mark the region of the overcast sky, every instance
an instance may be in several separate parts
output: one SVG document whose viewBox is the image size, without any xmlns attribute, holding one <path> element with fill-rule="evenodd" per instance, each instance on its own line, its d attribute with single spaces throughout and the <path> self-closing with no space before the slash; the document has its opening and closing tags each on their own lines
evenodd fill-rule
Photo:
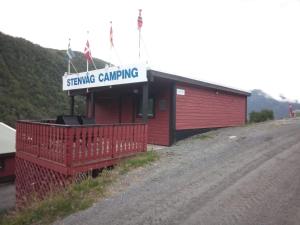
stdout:
<svg viewBox="0 0 300 225">
<path fill-rule="evenodd" d="M 72 1 L 58 0 L 1 0 L 0 31 L 13 36 L 22 37 L 44 47 L 60 49 L 66 49 L 70 36 L 72 50 L 83 51 L 87 36 L 87 29 L 90 33 L 89 38 L 93 57 L 111 61 L 115 64 L 130 64 L 139 62 L 138 57 L 138 35 L 137 24 L 138 8 L 143 9 L 142 14 L 144 23 L 142 29 L 142 61 L 148 61 L 151 68 L 175 74 L 248 90 L 258 88 L 277 98 L 282 94 L 290 99 L 300 99 L 300 0 L 198 0 L 193 1 L 185 0 L 134 0 L 130 1 L 120 0 L 99 1 L 99 0 Z M 115 50 L 111 52 L 109 42 L 109 21 L 113 21 Z"/>
</svg>

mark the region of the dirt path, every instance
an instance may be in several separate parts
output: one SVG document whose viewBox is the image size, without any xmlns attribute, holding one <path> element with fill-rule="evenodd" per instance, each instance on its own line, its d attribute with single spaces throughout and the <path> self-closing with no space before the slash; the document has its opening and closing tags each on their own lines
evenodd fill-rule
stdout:
<svg viewBox="0 0 300 225">
<path fill-rule="evenodd" d="M 210 132 L 206 138 L 198 137 L 181 142 L 175 146 L 161 150 L 162 159 L 153 165 L 130 173 L 120 181 L 120 185 L 115 185 L 111 197 L 96 204 L 92 207 L 84 211 L 70 216 L 55 224 L 86 224 L 90 225 L 107 224 L 113 225 L 120 224 L 124 225 L 139 224 L 175 224 L 232 225 L 236 224 L 249 225 L 281 225 L 300 224 L 300 119 L 276 121 L 239 128 L 231 128 Z"/>
</svg>

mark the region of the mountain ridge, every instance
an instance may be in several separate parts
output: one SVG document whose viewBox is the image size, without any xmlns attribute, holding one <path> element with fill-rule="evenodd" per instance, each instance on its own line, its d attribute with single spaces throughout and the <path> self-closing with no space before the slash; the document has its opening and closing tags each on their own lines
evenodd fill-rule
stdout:
<svg viewBox="0 0 300 225">
<path fill-rule="evenodd" d="M 66 51 L 48 48 L 44 48 L 27 40 L 10 36 L 0 32 L 0 120 L 14 127 L 16 120 L 23 119 L 37 119 L 53 117 L 59 114 L 68 114 L 69 110 L 69 100 L 66 92 L 62 92 L 62 77 L 67 69 L 67 62 Z M 76 56 L 74 63 L 79 71 L 84 71 L 86 67 L 84 55 L 79 52 L 75 52 Z M 84 110 L 84 99 L 77 98 L 75 111 L 82 114 Z M 104 68 L 106 63 L 102 60 L 94 59 L 95 63 L 98 68 Z"/>
<path fill-rule="evenodd" d="M 274 114 L 274 118 L 277 119 L 285 118 L 289 116 L 289 106 L 290 102 L 292 104 L 294 109 L 300 109 L 300 105 L 299 103 L 280 100 L 277 100 L 272 97 L 266 93 L 259 89 L 254 89 L 251 91 L 251 95 L 252 96 L 248 97 L 248 116 L 253 111 L 260 111 L 264 109 L 268 109 L 273 110 Z"/>
</svg>

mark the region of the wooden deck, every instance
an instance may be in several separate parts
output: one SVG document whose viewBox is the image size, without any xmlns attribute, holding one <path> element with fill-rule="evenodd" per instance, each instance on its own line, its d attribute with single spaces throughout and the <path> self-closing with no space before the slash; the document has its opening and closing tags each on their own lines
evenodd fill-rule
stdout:
<svg viewBox="0 0 300 225">
<path fill-rule="evenodd" d="M 43 123 L 28 121 L 20 121 L 17 123 L 16 142 L 16 184 L 17 200 L 32 193 L 45 194 L 55 186 L 64 186 L 77 174 L 110 166 L 118 162 L 122 158 L 147 150 L 147 124 L 140 123 L 126 124 L 90 125 L 73 126 L 69 125 L 61 125 L 49 123 Z"/>
</svg>

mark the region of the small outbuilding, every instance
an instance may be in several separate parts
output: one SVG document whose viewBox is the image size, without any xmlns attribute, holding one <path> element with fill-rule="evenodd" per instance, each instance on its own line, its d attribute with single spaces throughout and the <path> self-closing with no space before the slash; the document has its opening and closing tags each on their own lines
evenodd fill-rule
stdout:
<svg viewBox="0 0 300 225">
<path fill-rule="evenodd" d="M 74 111 L 74 96 L 79 95 L 86 96 L 86 117 L 93 119 L 98 124 L 110 124 L 135 123 L 144 122 L 148 124 L 148 143 L 167 146 L 184 137 L 211 129 L 224 127 L 239 126 L 245 124 L 247 116 L 247 98 L 250 94 L 249 92 L 179 76 L 149 69 L 145 66 L 129 66 L 127 67 L 114 67 L 77 74 L 65 75 L 63 78 L 63 89 L 68 91 L 68 93 L 71 97 L 71 115 Z"/>
<path fill-rule="evenodd" d="M 0 183 L 13 181 L 15 177 L 15 142 L 16 136 L 15 138 L 16 133 L 15 129 L 12 128 L 5 124 L 1 122 L 0 123 L 0 174 Z"/>
</svg>

